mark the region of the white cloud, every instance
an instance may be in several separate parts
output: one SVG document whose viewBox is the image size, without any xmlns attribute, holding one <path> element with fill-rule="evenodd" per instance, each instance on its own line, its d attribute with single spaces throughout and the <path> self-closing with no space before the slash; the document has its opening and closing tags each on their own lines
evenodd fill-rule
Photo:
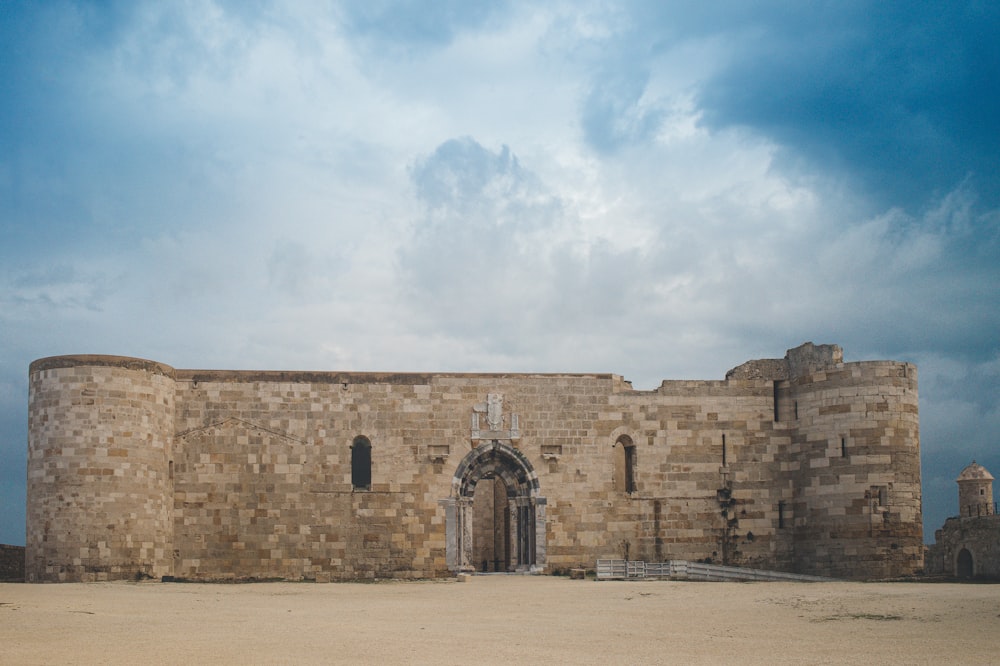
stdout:
<svg viewBox="0 0 1000 666">
<path fill-rule="evenodd" d="M 443 8 L 448 22 L 380 25 L 385 12 L 325 3 L 248 8 L 205 1 L 181 5 L 140 4 L 96 47 L 71 38 L 87 24 L 86 14 L 53 25 L 49 43 L 79 56 L 44 62 L 53 73 L 40 106 L 14 99 L 9 109 L 73 109 L 42 123 L 18 149 L 0 156 L 0 185 L 20 207 L 2 201 L 6 265 L 0 273 L 0 325 L 8 354 L 1 366 L 18 375 L 34 357 L 79 351 L 147 356 L 180 367 L 334 368 L 360 370 L 600 371 L 622 373 L 642 389 L 668 378 L 714 378 L 751 357 L 775 357 L 804 340 L 841 343 L 849 360 L 885 356 L 920 362 L 926 449 L 940 452 L 943 440 L 961 440 L 960 455 L 988 445 L 976 425 L 996 426 L 996 406 L 957 389 L 971 383 L 986 393 L 1000 383 L 995 366 L 1000 213 L 977 206 L 972 179 L 944 195 L 924 214 L 905 206 L 876 208 L 834 171 L 793 169 L 789 149 L 759 129 L 705 124 L 703 87 L 740 55 L 740 41 L 727 40 L 726 25 L 685 34 L 629 8 L 598 3 L 507 7 L 462 15 L 460 5 Z"/>
</svg>

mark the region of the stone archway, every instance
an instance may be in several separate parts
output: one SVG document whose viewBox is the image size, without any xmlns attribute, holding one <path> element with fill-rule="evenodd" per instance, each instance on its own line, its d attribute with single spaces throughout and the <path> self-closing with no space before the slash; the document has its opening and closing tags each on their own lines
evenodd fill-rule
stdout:
<svg viewBox="0 0 1000 666">
<path fill-rule="evenodd" d="M 480 572 L 505 572 L 511 569 L 511 546 L 510 513 L 508 505 L 508 492 L 506 484 L 500 476 L 484 477 L 477 485 L 474 492 L 472 512 L 473 518 L 473 563 Z"/>
<path fill-rule="evenodd" d="M 955 570 L 957 578 L 966 579 L 971 579 L 974 575 L 974 561 L 971 553 L 967 548 L 962 548 L 959 552 L 956 558 L 956 566 Z"/>
<path fill-rule="evenodd" d="M 449 570 L 460 572 L 473 572 L 482 565 L 476 560 L 475 535 L 486 533 L 484 528 L 495 529 L 495 523 L 477 528 L 475 506 L 476 486 L 484 480 L 493 488 L 501 487 L 506 490 L 506 519 L 502 525 L 506 533 L 503 547 L 508 550 L 504 561 L 507 571 L 538 572 L 543 570 L 546 562 L 545 527 L 545 498 L 540 496 L 538 479 L 529 461 L 518 449 L 497 439 L 484 443 L 469 452 L 458 466 L 452 480 L 452 492 L 450 497 L 440 501 L 446 512 L 446 559 Z"/>
</svg>

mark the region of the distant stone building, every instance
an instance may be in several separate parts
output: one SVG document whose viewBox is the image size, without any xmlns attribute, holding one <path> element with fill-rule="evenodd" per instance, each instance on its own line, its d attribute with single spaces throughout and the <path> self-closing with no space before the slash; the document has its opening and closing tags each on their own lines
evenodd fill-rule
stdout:
<svg viewBox="0 0 1000 666">
<path fill-rule="evenodd" d="M 957 480 L 959 491 L 959 515 L 946 520 L 944 526 L 935 532 L 935 544 L 928 549 L 926 567 L 928 573 L 949 575 L 961 578 L 1000 578 L 1000 515 L 997 515 L 993 492 L 993 476 L 981 465 L 974 461 L 962 471 Z"/>
<path fill-rule="evenodd" d="M 0 582 L 23 582 L 25 571 L 25 548 L 22 546 L 0 544 Z"/>
<path fill-rule="evenodd" d="M 165 576 L 194 580 L 286 579 L 327 581 L 379 577 L 435 577 L 470 570 L 551 572 L 594 565 L 596 558 L 699 560 L 838 577 L 881 578 L 914 573 L 923 567 L 917 375 L 911 364 L 885 361 L 845 363 L 839 346 L 806 343 L 781 358 L 751 361 L 731 370 L 723 381 L 665 381 L 655 390 L 639 391 L 613 374 L 419 374 L 179 370 L 153 361 L 111 356 L 63 356 L 40 359 L 30 366 L 26 577 L 30 581 L 72 581 Z"/>
</svg>

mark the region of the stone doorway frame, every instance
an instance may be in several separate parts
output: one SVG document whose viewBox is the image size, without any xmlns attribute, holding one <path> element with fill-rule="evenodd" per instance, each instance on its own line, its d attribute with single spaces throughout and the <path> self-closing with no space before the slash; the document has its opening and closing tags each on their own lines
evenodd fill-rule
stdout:
<svg viewBox="0 0 1000 666">
<path fill-rule="evenodd" d="M 523 453 L 509 444 L 496 440 L 482 443 L 467 454 L 459 464 L 453 477 L 451 496 L 439 502 L 445 507 L 446 539 L 446 564 L 449 570 L 456 572 L 472 572 L 476 571 L 473 553 L 473 500 L 476 484 L 483 479 L 499 477 L 506 485 L 510 519 L 511 569 L 516 572 L 541 573 L 546 566 L 546 499 L 539 494 L 539 483 L 534 469 Z"/>
</svg>

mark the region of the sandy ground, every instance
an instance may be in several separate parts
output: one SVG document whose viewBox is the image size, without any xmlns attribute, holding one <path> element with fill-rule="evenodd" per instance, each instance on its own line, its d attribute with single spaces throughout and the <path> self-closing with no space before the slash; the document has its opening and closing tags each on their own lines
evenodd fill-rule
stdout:
<svg viewBox="0 0 1000 666">
<path fill-rule="evenodd" d="M 983 664 L 1000 662 L 1000 585 L 831 583 L 732 583 L 576 581 L 555 577 L 477 576 L 466 582 L 401 582 L 366 584 L 305 584 L 281 583 L 234 585 L 173 584 L 153 582 L 32 585 L 0 583 L 0 664 L 191 664 L 430 663 L 439 664 L 530 663 L 589 664 L 636 663 L 821 664 L 826 663 Z"/>
</svg>

